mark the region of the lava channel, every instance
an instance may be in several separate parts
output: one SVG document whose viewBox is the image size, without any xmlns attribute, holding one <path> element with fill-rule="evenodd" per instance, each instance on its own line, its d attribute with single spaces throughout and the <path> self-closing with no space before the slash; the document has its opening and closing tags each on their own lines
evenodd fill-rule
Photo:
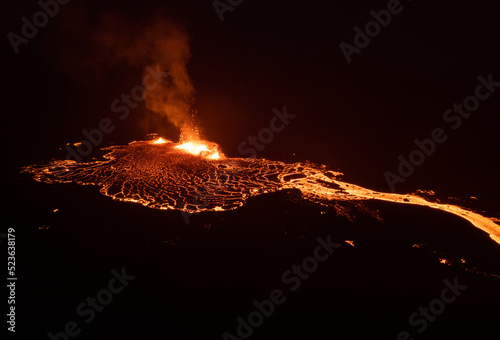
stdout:
<svg viewBox="0 0 500 340">
<path fill-rule="evenodd" d="M 47 183 L 73 183 L 99 186 L 101 193 L 116 200 L 139 203 L 150 208 L 161 209 L 173 209 L 191 213 L 210 211 L 225 211 L 238 208 L 250 197 L 287 189 L 299 189 L 303 198 L 313 202 L 338 201 L 356 201 L 377 200 L 430 207 L 459 216 L 490 235 L 493 240 L 500 244 L 500 226 L 496 223 L 497 219 L 483 216 L 477 213 L 455 205 L 431 202 L 417 195 L 378 192 L 341 181 L 340 177 L 343 173 L 326 170 L 326 166 L 320 166 L 308 163 L 295 163 L 291 164 L 263 159 L 235 158 L 226 158 L 217 144 L 203 141 L 176 143 L 159 138 L 153 141 L 137 141 L 124 146 L 117 146 L 105 148 L 104 160 L 82 163 L 71 160 L 56 160 L 44 165 L 31 165 L 22 168 L 22 172 L 30 173 L 36 181 Z"/>
</svg>

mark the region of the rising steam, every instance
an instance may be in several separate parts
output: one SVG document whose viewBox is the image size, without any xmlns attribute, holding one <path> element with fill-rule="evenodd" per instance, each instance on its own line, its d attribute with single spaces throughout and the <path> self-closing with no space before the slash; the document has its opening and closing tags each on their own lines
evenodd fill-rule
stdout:
<svg viewBox="0 0 500 340">
<path fill-rule="evenodd" d="M 108 77 L 112 69 L 127 67 L 140 71 L 145 70 L 147 65 L 155 69 L 159 68 L 164 72 L 168 72 L 168 77 L 162 77 L 161 83 L 153 89 L 146 90 L 143 96 L 146 108 L 165 117 L 178 128 L 182 128 L 191 113 L 191 107 L 194 96 L 194 88 L 189 77 L 186 66 L 191 56 L 189 44 L 190 38 L 183 26 L 174 20 L 158 14 L 152 19 L 142 22 L 129 19 L 121 13 L 110 11 L 101 14 L 95 24 L 90 23 L 84 10 L 80 8 L 70 16 L 71 23 L 63 23 L 65 29 L 60 32 L 58 41 L 59 53 L 58 66 L 65 73 L 78 80 L 101 81 Z"/>
<path fill-rule="evenodd" d="M 162 69 L 168 72 L 170 77 L 155 88 L 145 93 L 145 97 L 146 107 L 150 110 L 161 115 L 165 115 L 174 125 L 180 128 L 188 120 L 191 110 L 191 105 L 193 100 L 194 88 L 189 77 L 187 70 L 186 65 L 190 57 L 189 42 L 189 38 L 187 34 L 183 29 L 169 21 L 158 19 L 153 25 L 149 26 L 144 29 L 144 37 L 147 42 L 146 48 L 150 48 L 149 52 L 153 63 L 158 63 Z"/>
</svg>

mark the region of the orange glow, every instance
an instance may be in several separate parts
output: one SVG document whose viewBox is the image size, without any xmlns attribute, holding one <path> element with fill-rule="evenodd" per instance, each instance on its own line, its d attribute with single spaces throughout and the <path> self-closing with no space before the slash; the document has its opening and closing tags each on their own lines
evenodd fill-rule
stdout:
<svg viewBox="0 0 500 340">
<path fill-rule="evenodd" d="M 447 260 L 443 258 L 441 258 L 439 259 L 441 264 L 449 264 Z"/>
<path fill-rule="evenodd" d="M 206 145 L 200 143 L 194 142 L 186 142 L 175 147 L 176 149 L 180 149 L 192 154 L 197 155 L 198 155 L 202 152 L 206 152 L 209 151 Z"/>
<path fill-rule="evenodd" d="M 183 150 L 185 152 L 198 156 L 202 156 L 209 159 L 217 160 L 223 158 L 223 157 L 215 144 L 202 141 L 188 141 L 175 146 L 175 149 Z"/>
<path fill-rule="evenodd" d="M 21 171 L 31 173 L 36 181 L 50 183 L 68 183 L 73 182 L 84 185 L 91 184 L 102 186 L 101 193 L 121 201 L 134 202 L 156 209 L 174 209 L 187 212 L 222 211 L 236 209 L 244 204 L 248 198 L 281 190 L 296 189 L 300 190 L 302 198 L 328 207 L 332 202 L 345 201 L 358 202 L 374 200 L 426 207 L 450 213 L 468 221 L 477 228 L 487 233 L 496 242 L 500 245 L 500 220 L 483 215 L 469 209 L 436 200 L 429 200 L 416 194 L 401 194 L 380 192 L 342 181 L 340 177 L 342 173 L 329 170 L 324 166 L 307 163 L 294 163 L 290 164 L 263 159 L 227 158 L 216 143 L 200 139 L 196 129 L 185 129 L 187 132 L 178 144 L 160 137 L 152 141 L 137 141 L 125 146 L 117 146 L 102 149 L 109 151 L 104 160 L 85 163 L 78 163 L 73 160 L 53 161 L 49 164 L 27 166 Z M 351 216 L 343 210 L 335 208 L 338 213 Z M 412 247 L 420 248 L 426 245 L 416 244 Z M 128 185 L 130 181 L 135 181 L 137 185 Z M 430 191 L 420 191 L 428 195 Z M 117 190 L 109 188 L 122 188 Z M 124 178 L 124 172 L 128 177 Z"/>
<path fill-rule="evenodd" d="M 214 153 L 208 158 L 213 159 L 220 159 L 220 157 L 219 152 L 216 152 Z"/>
<path fill-rule="evenodd" d="M 154 143 L 152 144 L 162 144 L 167 143 L 167 141 L 161 137 L 160 137 L 152 142 Z"/>
<path fill-rule="evenodd" d="M 207 159 L 216 160 L 224 159 L 225 157 L 217 144 L 199 139 L 196 134 L 190 136 L 189 135 L 190 139 L 186 141 L 182 139 L 178 144 L 176 142 L 172 148 L 194 155 L 203 157 Z M 161 137 L 159 137 L 151 142 L 153 144 L 161 144 L 172 143 L 172 142 Z M 183 138 L 186 138 L 186 134 L 184 134 Z"/>
</svg>

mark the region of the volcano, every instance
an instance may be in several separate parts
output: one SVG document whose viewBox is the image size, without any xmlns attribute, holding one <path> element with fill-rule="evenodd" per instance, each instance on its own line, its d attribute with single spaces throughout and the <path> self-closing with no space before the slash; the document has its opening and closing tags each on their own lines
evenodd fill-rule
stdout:
<svg viewBox="0 0 500 340">
<path fill-rule="evenodd" d="M 124 146 L 117 146 L 105 148 L 104 160 L 81 163 L 70 160 L 56 160 L 47 165 L 36 165 L 24 167 L 22 171 L 31 174 L 36 181 L 48 183 L 65 183 L 72 182 L 82 185 L 94 185 L 100 187 L 100 193 L 120 201 L 139 203 L 150 208 L 169 210 L 173 209 L 191 213 L 232 210 L 242 206 L 248 198 L 287 189 L 297 189 L 301 192 L 303 199 L 325 205 L 338 201 L 360 202 L 368 200 L 376 200 L 429 207 L 459 216 L 485 232 L 496 242 L 500 244 L 500 226 L 497 218 L 489 218 L 468 209 L 437 201 L 430 201 L 418 195 L 386 193 L 379 192 L 344 182 L 340 178 L 342 173 L 328 170 L 326 166 L 307 163 L 298 163 L 288 164 L 278 161 L 250 158 L 226 158 L 217 144 L 201 140 L 192 140 L 176 143 L 160 138 L 150 141 L 136 141 Z"/>
</svg>

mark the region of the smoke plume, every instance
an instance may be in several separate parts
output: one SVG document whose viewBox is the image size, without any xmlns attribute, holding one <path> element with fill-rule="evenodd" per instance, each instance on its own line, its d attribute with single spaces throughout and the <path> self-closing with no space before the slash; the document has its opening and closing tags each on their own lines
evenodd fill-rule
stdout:
<svg viewBox="0 0 500 340">
<path fill-rule="evenodd" d="M 189 77 L 186 66 L 191 56 L 189 45 L 190 38 L 183 26 L 177 22 L 162 15 L 156 14 L 154 18 L 150 18 L 146 21 L 132 20 L 121 13 L 114 11 L 103 12 L 92 24 L 85 11 L 80 8 L 62 23 L 63 29 L 58 31 L 59 39 L 58 67 L 65 73 L 79 80 L 86 80 L 103 79 L 118 67 L 126 67 L 138 70 L 143 70 L 143 76 L 146 75 L 146 67 L 163 70 L 168 76 L 164 76 L 159 84 L 145 91 L 143 95 L 146 108 L 156 113 L 167 117 L 169 121 L 180 129 L 190 116 L 194 93 L 194 88 Z"/>
</svg>

